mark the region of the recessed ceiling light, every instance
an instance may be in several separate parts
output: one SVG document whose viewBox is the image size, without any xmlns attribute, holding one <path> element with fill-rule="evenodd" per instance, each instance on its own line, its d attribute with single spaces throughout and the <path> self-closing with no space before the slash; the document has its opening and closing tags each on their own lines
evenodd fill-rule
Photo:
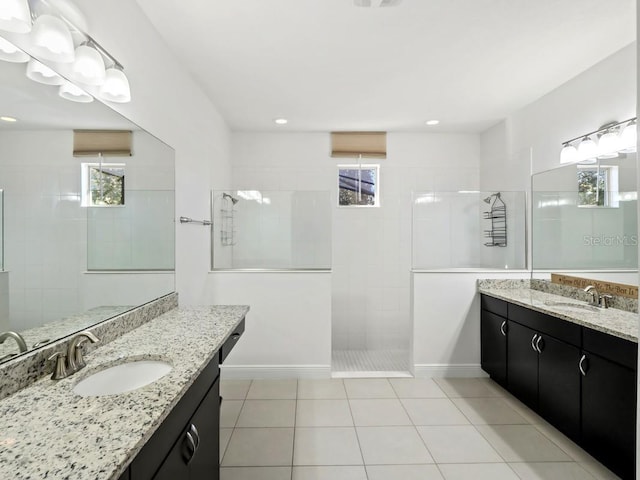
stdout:
<svg viewBox="0 0 640 480">
<path fill-rule="evenodd" d="M 7 122 L 16 122 L 17 120 L 16 118 L 7 116 L 0 116 L 0 120 Z"/>
<path fill-rule="evenodd" d="M 438 120 L 430 120 L 425 122 L 427 124 L 425 125 L 432 126 L 437 125 L 441 122 Z"/>
<path fill-rule="evenodd" d="M 284 125 L 288 123 L 288 120 L 284 118 L 278 118 L 274 120 L 275 123 L 279 125 Z"/>
</svg>

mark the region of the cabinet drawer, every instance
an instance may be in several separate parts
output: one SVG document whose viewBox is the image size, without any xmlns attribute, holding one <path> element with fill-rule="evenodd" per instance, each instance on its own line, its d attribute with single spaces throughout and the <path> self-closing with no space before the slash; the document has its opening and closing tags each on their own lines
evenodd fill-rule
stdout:
<svg viewBox="0 0 640 480">
<path fill-rule="evenodd" d="M 637 370 L 637 363 L 638 345 L 637 343 L 584 327 L 583 328 L 583 349 L 592 353 L 598 354 L 602 357 L 627 367 L 635 371 Z"/>
<path fill-rule="evenodd" d="M 233 349 L 241 335 L 242 335 L 245 329 L 245 319 L 243 319 L 220 349 L 219 354 L 219 363 L 222 364 L 232 349 Z"/>
<path fill-rule="evenodd" d="M 481 293 L 481 309 L 488 311 L 506 318 L 508 311 L 507 302 L 502 300 L 485 295 Z"/>
<path fill-rule="evenodd" d="M 580 347 L 582 338 L 582 326 L 539 312 L 522 307 L 518 305 L 508 304 L 508 316 L 509 320 L 514 321 L 542 333 L 547 334 L 573 345 Z"/>
</svg>

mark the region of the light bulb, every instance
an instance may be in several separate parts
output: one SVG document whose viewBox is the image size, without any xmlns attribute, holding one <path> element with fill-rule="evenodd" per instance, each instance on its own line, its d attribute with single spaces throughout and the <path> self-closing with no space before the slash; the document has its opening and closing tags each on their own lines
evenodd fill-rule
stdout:
<svg viewBox="0 0 640 480">
<path fill-rule="evenodd" d="M 637 151 L 637 125 L 635 121 L 633 121 L 626 126 L 622 131 L 620 135 L 620 147 L 622 152 L 627 153 L 632 153 Z"/>
<path fill-rule="evenodd" d="M 74 61 L 74 46 L 70 31 L 62 20 L 52 15 L 45 14 L 38 17 L 34 23 L 31 35 L 31 40 L 33 52 L 36 56 L 45 60 L 63 63 L 70 63 Z"/>
<path fill-rule="evenodd" d="M 67 100 L 80 103 L 89 103 L 93 101 L 93 97 L 75 85 L 69 82 L 65 82 L 60 86 L 59 91 L 59 96 Z"/>
<path fill-rule="evenodd" d="M 618 157 L 618 152 L 620 148 L 619 136 L 617 130 L 609 130 L 600 137 L 598 144 L 598 158 L 608 159 Z"/>
<path fill-rule="evenodd" d="M 47 85 L 61 85 L 65 82 L 63 78 L 59 76 L 56 72 L 40 62 L 32 58 L 27 64 L 26 75 L 30 80 Z"/>
<path fill-rule="evenodd" d="M 0 59 L 6 61 L 14 63 L 22 63 L 27 62 L 30 58 L 28 54 L 27 54 L 10 42 L 1 37 L 0 38 Z"/>
<path fill-rule="evenodd" d="M 88 45 L 81 45 L 75 49 L 75 59 L 72 68 L 73 79 L 86 85 L 101 85 L 105 79 L 105 68 L 104 61 L 101 54 L 94 48 Z"/>
<path fill-rule="evenodd" d="M 27 0 L 3 0 L 0 3 L 0 29 L 5 31 L 17 33 L 26 33 L 30 32 L 32 27 L 31 20 L 31 15 L 29 5 Z"/>
<path fill-rule="evenodd" d="M 101 99 L 117 103 L 127 103 L 131 101 L 130 85 L 126 76 L 122 70 L 115 66 L 106 70 L 106 76 L 104 82 L 100 88 L 99 95 Z"/>
<path fill-rule="evenodd" d="M 578 152 L 575 146 L 570 144 L 566 144 L 561 151 L 560 160 L 561 164 L 573 163 L 578 161 Z"/>
<path fill-rule="evenodd" d="M 596 158 L 598 154 L 598 148 L 596 143 L 589 137 L 584 137 L 580 143 L 577 150 L 578 154 L 578 160 L 583 161 Z"/>
</svg>

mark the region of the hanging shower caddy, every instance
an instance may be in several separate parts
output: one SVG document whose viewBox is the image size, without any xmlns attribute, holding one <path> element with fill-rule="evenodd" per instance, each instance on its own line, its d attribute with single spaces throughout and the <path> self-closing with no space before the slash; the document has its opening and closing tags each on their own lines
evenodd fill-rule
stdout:
<svg viewBox="0 0 640 480">
<path fill-rule="evenodd" d="M 484 199 L 485 203 L 490 204 L 490 211 L 486 212 L 483 212 L 484 219 L 487 219 L 491 221 L 491 230 L 484 230 L 484 237 L 490 239 L 490 240 L 484 243 L 485 246 L 490 247 L 507 247 L 507 230 L 506 209 L 506 205 L 502 199 L 500 192 L 497 192 Z"/>
</svg>

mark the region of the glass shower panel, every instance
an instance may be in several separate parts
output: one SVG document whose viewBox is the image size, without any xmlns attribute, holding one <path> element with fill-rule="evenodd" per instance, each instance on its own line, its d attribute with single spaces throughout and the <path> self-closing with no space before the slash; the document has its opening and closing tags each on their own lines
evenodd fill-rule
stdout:
<svg viewBox="0 0 640 480">
<path fill-rule="evenodd" d="M 88 238 L 87 270 L 112 270 L 123 271 L 140 270 L 159 271 L 174 270 L 175 264 L 174 209 L 175 195 L 173 190 L 134 190 L 126 192 L 125 206 L 87 207 Z"/>
<path fill-rule="evenodd" d="M 532 263 L 534 269 L 636 269 L 638 265 L 638 240 L 637 195 L 636 191 L 615 193 L 606 206 L 585 206 L 579 191 L 546 191 L 533 193 L 532 212 Z"/>
<path fill-rule="evenodd" d="M 2 189 L 0 189 L 0 271 L 4 271 L 4 193 Z"/>
<path fill-rule="evenodd" d="M 212 210 L 213 226 L 212 231 L 213 269 L 331 269 L 331 217 L 332 207 L 329 191 L 285 191 L 227 190 L 212 192 Z"/>
<path fill-rule="evenodd" d="M 435 192 L 414 192 L 412 211 L 412 269 L 419 270 L 478 268 L 503 269 L 521 269 L 526 268 L 525 206 L 526 192 Z"/>
</svg>

